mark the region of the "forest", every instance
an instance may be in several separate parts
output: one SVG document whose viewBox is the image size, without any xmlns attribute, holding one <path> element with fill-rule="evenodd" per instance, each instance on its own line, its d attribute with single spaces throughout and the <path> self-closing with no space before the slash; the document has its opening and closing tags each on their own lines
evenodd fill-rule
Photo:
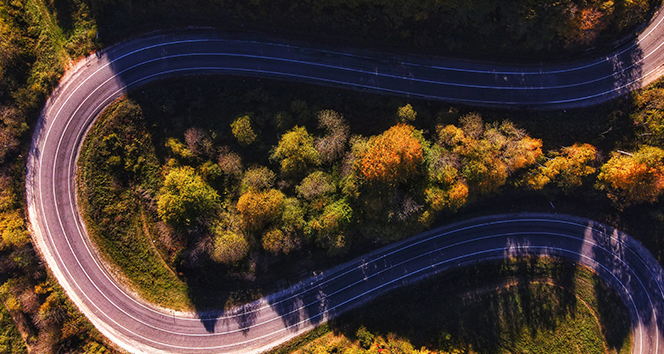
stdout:
<svg viewBox="0 0 664 354">
<path fill-rule="evenodd" d="M 298 280 L 303 273 L 287 266 L 265 278 L 258 265 L 288 264 L 288 259 L 311 248 L 310 258 L 324 259 L 305 269 L 323 267 L 367 249 L 373 243 L 393 240 L 442 221 L 480 214 L 476 209 L 485 203 L 496 206 L 496 198 L 516 199 L 543 196 L 558 203 L 577 192 L 600 206 L 587 215 L 637 234 L 658 258 L 663 216 L 657 201 L 661 193 L 661 89 L 658 84 L 628 99 L 598 110 L 570 112 L 585 120 L 566 124 L 575 134 L 559 130 L 560 141 L 540 134 L 560 112 L 530 114 L 531 120 L 518 118 L 522 113 L 480 112 L 468 107 L 431 107 L 426 102 L 396 102 L 391 98 L 372 98 L 367 101 L 391 101 L 368 107 L 353 102 L 353 110 L 309 98 L 290 97 L 279 108 L 261 111 L 260 102 L 267 102 L 254 87 L 243 87 L 242 101 L 229 111 L 216 137 L 208 126 L 180 127 L 169 136 L 158 136 L 143 122 L 155 117 L 144 102 L 133 97 L 112 107 L 137 137 L 129 144 L 123 130 L 105 142 L 105 164 L 119 182 L 108 195 L 118 203 L 100 211 L 127 229 L 110 230 L 112 235 L 148 238 L 160 234 L 159 244 L 141 253 L 161 265 L 146 272 L 151 279 L 164 279 L 163 293 L 144 296 L 176 306 L 211 306 L 207 295 L 186 292 L 209 280 L 202 270 L 222 270 L 234 287 L 258 273 L 258 287 L 241 287 L 225 299 L 228 304 L 245 301 L 266 291 Z M 140 32 L 192 25 L 211 26 L 228 31 L 246 30 L 253 35 L 264 33 L 333 45 L 352 45 L 393 51 L 507 60 L 556 59 L 585 53 L 588 48 L 602 51 L 639 28 L 658 4 L 654 1 L 442 1 L 338 1 L 332 2 L 232 1 L 29 0 L 1 1 L 0 9 L 0 299 L 4 305 L 0 345 L 5 352 L 109 352 L 114 350 L 73 306 L 35 253 L 27 226 L 24 194 L 25 162 L 32 133 L 45 100 L 69 65 L 87 54 Z M 372 121 L 387 120 L 389 124 L 352 130 L 360 111 L 369 116 L 376 111 Z M 146 227 L 137 219 L 115 219 L 124 210 L 142 211 Z M 172 120 L 181 119 L 183 108 L 173 102 L 159 109 L 173 109 Z M 266 205 L 263 213 L 253 213 L 251 205 Z M 267 137 L 268 126 L 277 128 L 279 136 Z M 179 186 L 189 186 L 191 195 L 177 193 Z M 108 252 L 122 252 L 122 245 L 113 244 Z M 206 103 L 184 97 L 198 106 Z M 414 144 L 399 144 L 400 137 Z M 486 173 L 496 167 L 499 174 Z M 349 102 L 353 95 L 343 92 Z"/>
</svg>

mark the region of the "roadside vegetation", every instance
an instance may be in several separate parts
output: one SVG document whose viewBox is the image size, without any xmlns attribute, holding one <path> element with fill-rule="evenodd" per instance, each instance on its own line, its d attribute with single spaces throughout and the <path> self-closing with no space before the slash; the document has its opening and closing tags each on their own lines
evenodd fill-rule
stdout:
<svg viewBox="0 0 664 354">
<path fill-rule="evenodd" d="M 617 294 L 587 268 L 565 261 L 543 258 L 528 258 L 484 263 L 446 272 L 421 283 L 391 292 L 348 314 L 340 317 L 312 333 L 295 339 L 271 351 L 270 354 L 295 353 L 438 353 L 445 354 L 480 353 L 630 353 L 632 341 L 628 314 Z"/>
<path fill-rule="evenodd" d="M 0 1 L 0 301 L 3 305 L 0 311 L 0 353 L 41 353 L 74 352 L 97 353 L 110 352 L 103 338 L 75 308 L 41 262 L 30 242 L 30 235 L 27 228 L 24 191 L 25 165 L 32 130 L 45 100 L 69 64 L 78 57 L 85 55 L 97 47 L 95 22 L 86 1 L 71 0 L 67 3 L 76 11 L 67 14 L 55 13 L 53 2 L 41 0 Z"/>
</svg>

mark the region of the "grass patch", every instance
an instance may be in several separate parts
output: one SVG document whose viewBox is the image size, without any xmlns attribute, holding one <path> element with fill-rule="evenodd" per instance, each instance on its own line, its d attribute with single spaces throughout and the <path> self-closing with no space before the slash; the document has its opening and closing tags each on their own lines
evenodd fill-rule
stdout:
<svg viewBox="0 0 664 354">
<path fill-rule="evenodd" d="M 139 108 L 121 99 L 107 108 L 92 129 L 83 144 L 79 160 L 78 188 L 80 203 L 89 233 L 107 262 L 116 266 L 134 289 L 149 301 L 179 309 L 188 309 L 187 287 L 170 269 L 148 235 L 155 222 L 151 218 L 154 213 L 147 210 L 141 198 L 150 198 L 159 182 L 159 173 L 149 135 L 141 121 L 142 115 Z M 142 195 L 137 194 L 136 190 L 144 191 Z M 130 184 L 136 189 L 128 188 Z"/>
</svg>

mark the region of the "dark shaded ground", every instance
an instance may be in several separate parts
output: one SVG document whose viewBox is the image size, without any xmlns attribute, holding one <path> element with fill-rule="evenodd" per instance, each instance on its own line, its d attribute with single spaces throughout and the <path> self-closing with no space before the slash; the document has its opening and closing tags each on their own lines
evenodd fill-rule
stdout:
<svg viewBox="0 0 664 354">
<path fill-rule="evenodd" d="M 629 345 L 630 327 L 629 317 L 617 293 L 607 286 L 595 275 L 585 268 L 579 268 L 571 262 L 542 258 L 523 258 L 496 262 L 488 262 L 453 270 L 407 288 L 395 290 L 362 307 L 340 317 L 332 322 L 329 327 L 352 338 L 360 325 L 364 325 L 370 332 L 385 335 L 393 333 L 400 337 L 409 339 L 416 349 L 425 345 L 428 349 L 447 350 L 454 348 L 472 348 L 474 352 L 495 353 L 505 350 L 519 350 L 513 347 L 524 329 L 534 337 L 540 333 L 555 330 L 564 319 L 577 315 L 577 306 L 582 306 L 579 301 L 584 301 L 596 309 L 604 337 L 610 348 L 619 352 L 625 345 Z"/>
</svg>

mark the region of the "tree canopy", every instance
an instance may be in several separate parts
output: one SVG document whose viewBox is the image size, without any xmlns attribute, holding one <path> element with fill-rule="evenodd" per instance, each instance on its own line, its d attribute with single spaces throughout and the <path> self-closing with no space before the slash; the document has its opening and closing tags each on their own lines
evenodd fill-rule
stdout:
<svg viewBox="0 0 664 354">
<path fill-rule="evenodd" d="M 531 189 L 540 189 L 550 182 L 556 182 L 559 187 L 563 189 L 568 190 L 581 185 L 584 177 L 595 173 L 596 169 L 591 164 L 597 160 L 597 152 L 594 146 L 587 144 L 582 144 L 578 143 L 571 146 L 562 148 L 558 151 L 554 151 L 550 153 L 550 158 L 527 176 L 526 182 Z"/>
<path fill-rule="evenodd" d="M 246 146 L 250 145 L 254 142 L 257 137 L 252 127 L 251 122 L 251 118 L 247 115 L 239 117 L 231 123 L 232 133 L 241 145 Z"/>
<path fill-rule="evenodd" d="M 230 264 L 236 263 L 246 257 L 250 249 L 250 245 L 243 235 L 232 231 L 217 228 L 215 232 L 213 244 L 213 250 L 210 256 L 214 260 L 221 263 Z"/>
<path fill-rule="evenodd" d="M 242 217 L 244 229 L 251 231 L 256 231 L 260 230 L 268 224 L 277 220 L 283 210 L 285 196 L 281 191 L 274 189 L 263 191 L 249 190 L 241 195 L 236 206 L 238 212 Z"/>
<path fill-rule="evenodd" d="M 501 123 L 484 123 L 478 114 L 470 114 L 460 118 L 460 127 L 450 125 L 438 127 L 438 145 L 460 157 L 461 165 L 461 173 L 471 189 L 481 193 L 493 192 L 506 183 L 508 177 L 516 171 L 535 163 L 542 153 L 542 140 L 531 138 L 522 130 L 515 127 L 511 122 L 505 121 Z"/>
<path fill-rule="evenodd" d="M 380 135 L 369 138 L 366 149 L 358 161 L 361 175 L 369 182 L 377 182 L 390 184 L 397 183 L 406 179 L 417 172 L 419 165 L 423 159 L 423 150 L 419 139 L 414 136 L 415 128 L 405 124 L 397 124 Z"/>
<path fill-rule="evenodd" d="M 650 146 L 644 146 L 631 155 L 619 152 L 613 152 L 610 159 L 601 167 L 596 188 L 607 191 L 607 196 L 617 205 L 621 207 L 647 202 L 655 202 L 664 190 L 664 150 Z"/>
<path fill-rule="evenodd" d="M 164 184 L 160 191 L 157 203 L 159 216 L 166 222 L 175 226 L 189 226 L 196 218 L 207 215 L 216 208 L 216 203 L 219 196 L 217 192 L 211 187 L 197 174 L 193 168 L 186 166 L 171 169 L 165 179 Z"/>
<path fill-rule="evenodd" d="M 295 126 L 294 128 L 282 136 L 278 144 L 271 155 L 272 159 L 276 160 L 280 162 L 281 170 L 284 174 L 291 175 L 305 173 L 309 167 L 319 165 L 321 161 L 320 156 L 314 145 L 314 139 L 307 131 L 305 127 Z"/>
</svg>

